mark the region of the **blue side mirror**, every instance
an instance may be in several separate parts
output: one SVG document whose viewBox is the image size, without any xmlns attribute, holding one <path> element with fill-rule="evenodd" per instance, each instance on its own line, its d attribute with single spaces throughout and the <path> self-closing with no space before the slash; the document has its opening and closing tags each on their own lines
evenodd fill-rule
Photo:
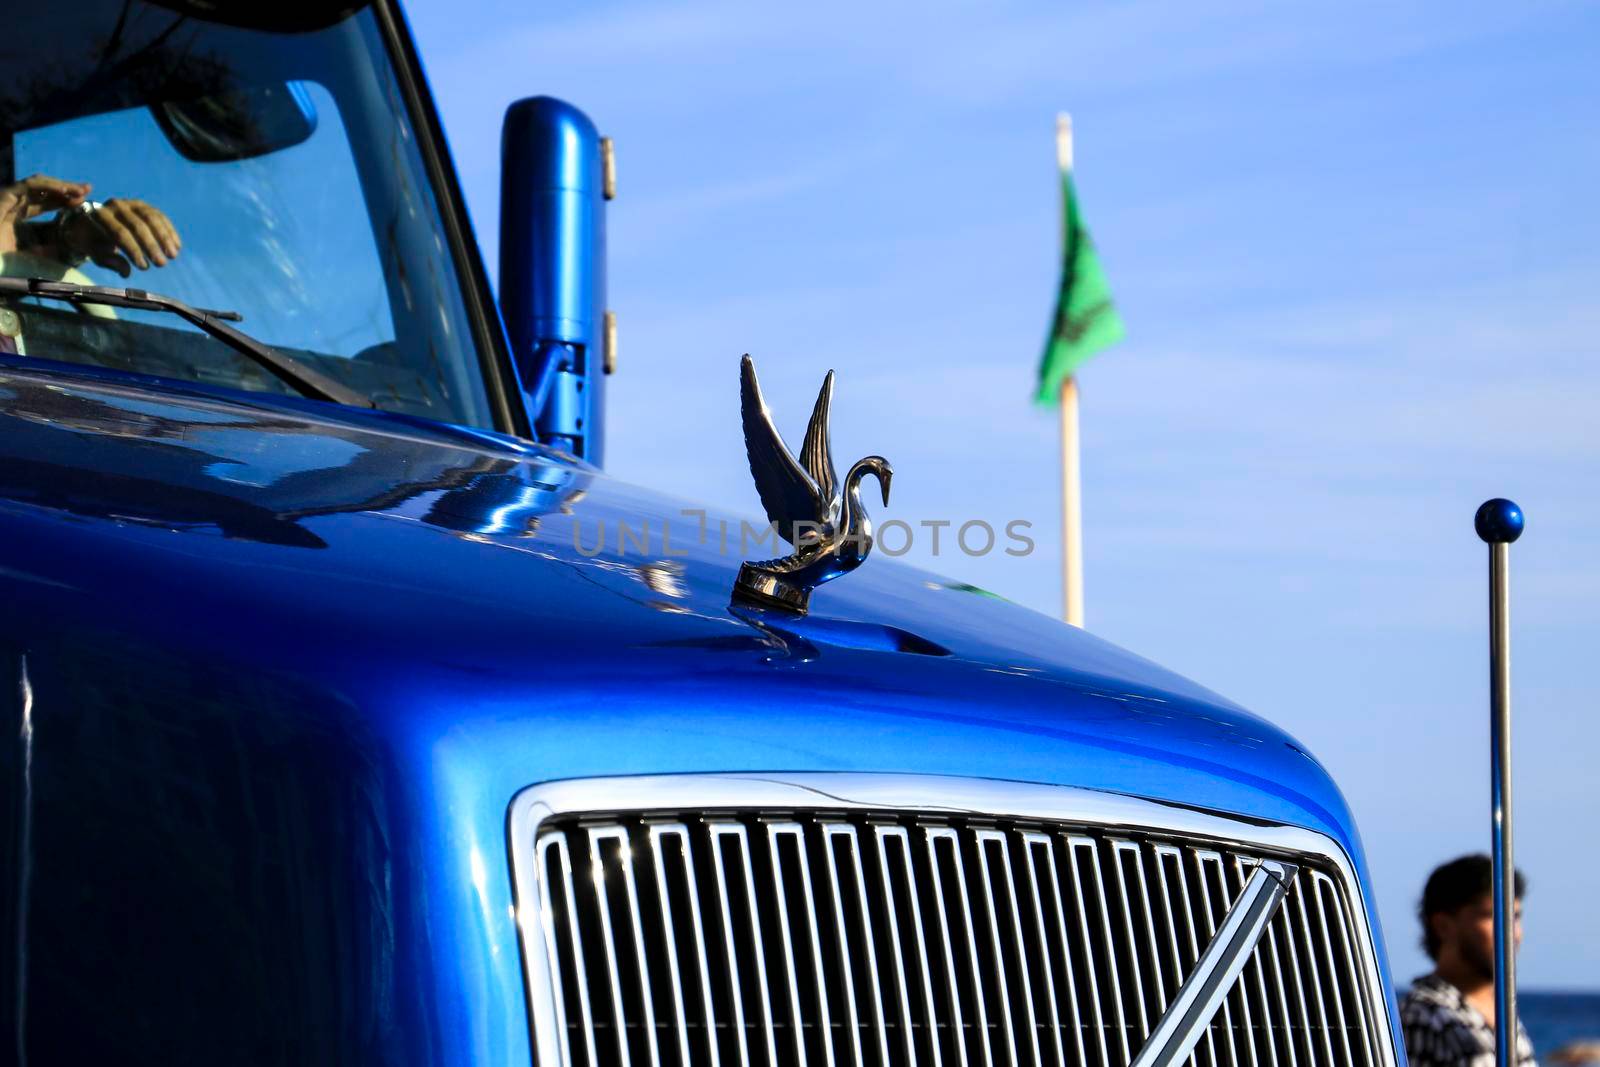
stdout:
<svg viewBox="0 0 1600 1067">
<path fill-rule="evenodd" d="M 548 96 L 520 100 L 507 110 L 503 127 L 499 290 L 501 305 L 530 422 L 540 440 L 600 466 L 603 458 L 603 395 L 608 343 L 605 307 L 605 201 L 607 193 L 603 142 L 591 120 L 577 108 Z"/>
</svg>

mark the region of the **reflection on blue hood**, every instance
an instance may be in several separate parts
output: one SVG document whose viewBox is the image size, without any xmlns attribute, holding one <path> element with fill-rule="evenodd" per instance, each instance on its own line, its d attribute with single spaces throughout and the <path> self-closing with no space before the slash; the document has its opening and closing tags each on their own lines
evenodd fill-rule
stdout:
<svg viewBox="0 0 1600 1067">
<path fill-rule="evenodd" d="M 321 405 L 307 415 L 275 405 L 221 401 L 57 374 L 0 374 L 0 504 L 13 546 L 6 575 L 21 588 L 79 587 L 95 575 L 97 625 L 124 623 L 147 634 L 167 626 L 193 640 L 194 619 L 207 618 L 208 640 L 227 641 L 294 604 L 296 620 L 246 653 L 266 666 L 350 657 L 380 637 L 388 655 L 368 679 L 386 689 L 410 672 L 466 663 L 501 702 L 548 710 L 550 689 L 609 681 L 626 697 L 584 715 L 622 720 L 624 707 L 679 692 L 664 710 L 683 727 L 734 713 L 740 734 L 767 733 L 759 747 L 713 763 L 715 750 L 696 745 L 693 766 L 673 767 L 673 746 L 548 768 L 565 773 L 748 769 L 757 764 L 984 774 L 1059 780 L 1146 793 L 1172 791 L 1192 802 L 1200 780 L 1220 808 L 1249 808 L 1271 798 L 1272 815 L 1345 837 L 1347 817 L 1335 791 L 1300 748 L 1271 726 L 1202 688 L 1084 633 L 975 590 L 881 560 L 819 592 L 808 619 L 729 605 L 730 586 L 739 562 L 740 523 L 613 481 L 575 460 L 512 440 L 462 436 Z M 854 725 L 883 716 L 916 723 L 916 745 L 829 745 L 821 726 L 844 717 Z M 337 619 L 340 633 L 314 654 L 295 646 Z M 154 592 L 188 588 L 204 601 L 187 603 Z M 1082 750 L 1098 754 L 1075 774 L 1062 772 Z M 47 617 L 68 607 L 60 597 L 40 606 Z M 940 735 L 964 737 L 941 755 Z M 1197 776 L 1173 789 L 1176 771 Z"/>
</svg>

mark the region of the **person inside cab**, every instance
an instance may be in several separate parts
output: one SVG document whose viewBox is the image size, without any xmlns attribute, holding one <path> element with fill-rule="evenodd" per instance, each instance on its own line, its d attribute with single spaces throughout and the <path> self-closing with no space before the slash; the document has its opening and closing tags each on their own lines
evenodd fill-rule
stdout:
<svg viewBox="0 0 1600 1067">
<path fill-rule="evenodd" d="M 126 278 L 135 271 L 165 266 L 181 253 L 182 241 L 167 213 L 141 199 L 115 198 L 101 203 L 90 199 L 91 183 L 67 181 L 44 175 L 35 175 L 0 187 L 0 276 L 38 278 L 92 285 L 92 281 L 77 268 L 89 260 Z M 19 316 L 12 309 L 0 306 L 0 354 L 25 352 Z M 84 312 L 101 317 L 114 317 L 109 307 L 87 306 Z"/>
<path fill-rule="evenodd" d="M 182 244 L 178 231 L 164 211 L 142 200 L 118 197 L 101 203 L 89 199 L 91 184 L 37 174 L 0 188 L 0 255 L 5 256 L 5 275 L 45 276 L 24 268 L 46 266 L 57 272 L 76 267 L 89 260 L 126 278 L 137 268 L 164 267 L 181 253 Z"/>
</svg>

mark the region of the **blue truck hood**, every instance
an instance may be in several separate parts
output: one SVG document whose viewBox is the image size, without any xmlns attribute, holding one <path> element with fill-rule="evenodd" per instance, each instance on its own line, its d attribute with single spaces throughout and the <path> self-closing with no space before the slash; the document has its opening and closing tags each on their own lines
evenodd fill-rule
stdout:
<svg viewBox="0 0 1600 1067">
<path fill-rule="evenodd" d="M 307 1062 L 526 1063 L 530 1046 L 505 832 L 510 798 L 532 783 L 574 777 L 726 771 L 863 771 L 1018 780 L 1121 792 L 1318 830 L 1342 845 L 1366 886 L 1361 852 L 1344 802 L 1322 767 L 1280 730 L 1212 693 L 1091 635 L 969 588 L 877 558 L 818 592 L 803 622 L 730 608 L 739 523 L 723 551 L 720 516 L 706 515 L 706 536 L 689 506 L 615 481 L 581 464 L 510 439 L 282 398 L 254 400 L 14 362 L 0 369 L 0 671 L 27 744 L 32 939 L 51 960 L 34 971 L 34 1022 L 71 1032 L 85 983 L 118 983 L 117 1017 L 142 1026 L 154 1008 L 132 991 L 159 988 L 168 1021 L 201 1020 L 238 1046 L 282 1047 Z"/>
<path fill-rule="evenodd" d="M 65 374 L 0 371 L 0 526 L 9 545 L 2 580 L 39 600 L 32 625 L 123 627 L 147 640 L 319 680 L 368 713 L 443 718 L 454 733 L 529 745 L 521 779 L 644 772 L 765 769 L 898 770 L 1061 782 L 1154 796 L 1296 823 L 1348 841 L 1352 827 L 1336 788 L 1300 746 L 1272 725 L 1199 686 L 1084 632 L 974 589 L 879 558 L 818 592 L 803 621 L 729 605 L 740 554 L 741 522 L 618 482 L 582 464 L 534 447 L 331 408 L 231 401 Z"/>
</svg>

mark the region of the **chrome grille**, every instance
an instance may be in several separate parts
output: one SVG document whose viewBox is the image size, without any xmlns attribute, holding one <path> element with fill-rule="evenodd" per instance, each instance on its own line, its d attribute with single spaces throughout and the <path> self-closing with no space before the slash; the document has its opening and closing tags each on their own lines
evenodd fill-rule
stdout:
<svg viewBox="0 0 1600 1067">
<path fill-rule="evenodd" d="M 1113 827 L 916 811 L 832 809 L 602 811 L 550 814 L 534 830 L 532 871 L 518 871 L 522 902 L 538 894 L 537 926 L 525 923 L 525 948 L 549 992 L 532 1015 L 547 1067 L 621 1065 L 927 1064 L 972 1067 L 1020 1064 L 1126 1067 L 1136 1055 L 1252 872 L 1263 851 L 1136 827 Z M 1365 919 L 1349 905 L 1337 867 L 1298 855 L 1302 873 L 1190 1059 L 1190 1067 L 1390 1067 L 1386 1032 L 1365 966 Z"/>
</svg>

